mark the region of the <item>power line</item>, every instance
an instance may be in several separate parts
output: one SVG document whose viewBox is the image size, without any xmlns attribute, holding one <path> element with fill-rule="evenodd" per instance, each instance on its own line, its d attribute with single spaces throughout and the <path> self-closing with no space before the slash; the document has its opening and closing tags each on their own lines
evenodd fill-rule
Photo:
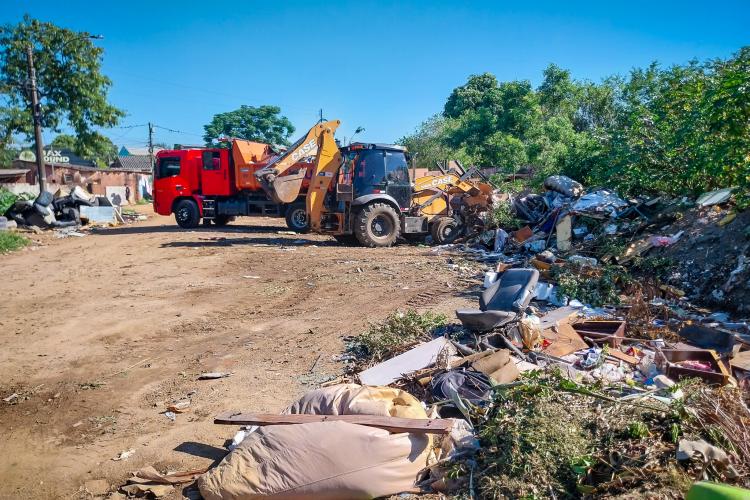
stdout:
<svg viewBox="0 0 750 500">
<path fill-rule="evenodd" d="M 147 124 L 140 124 L 138 125 L 134 125 L 120 126 L 112 127 L 110 128 L 125 129 L 130 129 L 134 128 L 143 127 L 147 126 Z"/>
<path fill-rule="evenodd" d="M 190 135 L 203 138 L 203 134 L 199 134 L 172 129 L 170 128 L 157 125 L 153 125 L 153 127 L 157 128 L 173 133 L 188 135 Z"/>
</svg>

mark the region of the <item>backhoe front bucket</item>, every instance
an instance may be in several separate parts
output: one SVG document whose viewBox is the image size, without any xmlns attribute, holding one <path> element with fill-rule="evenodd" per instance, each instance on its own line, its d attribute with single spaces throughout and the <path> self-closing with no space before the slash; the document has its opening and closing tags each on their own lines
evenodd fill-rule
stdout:
<svg viewBox="0 0 750 500">
<path fill-rule="evenodd" d="M 306 173 L 306 169 L 301 169 L 298 173 L 280 176 L 276 177 L 266 191 L 275 203 L 290 203 L 296 200 L 300 193 L 301 187 Z"/>
</svg>

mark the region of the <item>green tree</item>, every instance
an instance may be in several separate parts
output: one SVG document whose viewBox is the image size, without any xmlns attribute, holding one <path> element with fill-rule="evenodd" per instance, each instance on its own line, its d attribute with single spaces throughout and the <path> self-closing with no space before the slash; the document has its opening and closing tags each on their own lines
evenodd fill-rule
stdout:
<svg viewBox="0 0 750 500">
<path fill-rule="evenodd" d="M 435 169 L 436 162 L 441 162 L 447 160 L 459 160 L 465 165 L 472 164 L 472 159 L 464 150 L 449 148 L 444 139 L 449 120 L 441 115 L 434 115 L 420 124 L 412 134 L 401 138 L 397 143 L 407 147 L 419 168 Z"/>
<path fill-rule="evenodd" d="M 569 70 L 565 70 L 554 64 L 550 64 L 543 72 L 543 80 L 538 89 L 539 101 L 546 116 L 553 116 L 562 115 L 572 119 L 576 107 L 577 95 L 580 91 L 580 87 L 573 82 Z"/>
<path fill-rule="evenodd" d="M 63 124 L 67 123 L 86 146 L 96 148 L 102 137 L 93 131 L 93 127 L 108 127 L 116 125 L 125 113 L 107 102 L 107 94 L 112 81 L 101 73 L 101 66 L 103 50 L 92 44 L 88 33 L 81 33 L 66 29 L 25 16 L 21 22 L 0 27 L 0 129 L 0 147 L 9 144 L 15 134 L 23 134 L 30 140 L 33 136 L 33 126 L 30 110 L 30 95 L 27 89 L 27 46 L 32 46 L 37 76 L 37 86 L 40 97 L 42 127 L 58 132 Z"/>
<path fill-rule="evenodd" d="M 267 105 L 257 107 L 242 105 L 239 109 L 214 115 L 210 123 L 204 126 L 204 139 L 208 145 L 222 137 L 243 139 L 272 144 L 289 145 L 288 137 L 296 130 L 288 119 L 282 115 L 280 107 Z"/>
<path fill-rule="evenodd" d="M 59 134 L 49 144 L 51 147 L 70 150 L 78 154 L 76 150 L 76 139 L 74 136 L 67 134 Z"/>
</svg>

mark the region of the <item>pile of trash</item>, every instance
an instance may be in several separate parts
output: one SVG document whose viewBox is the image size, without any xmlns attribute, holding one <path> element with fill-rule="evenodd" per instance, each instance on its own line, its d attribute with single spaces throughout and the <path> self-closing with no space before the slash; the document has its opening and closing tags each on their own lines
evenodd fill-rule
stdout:
<svg viewBox="0 0 750 500">
<path fill-rule="evenodd" d="M 128 214 L 118 206 L 114 206 L 107 197 L 89 194 L 78 185 L 69 190 L 61 187 L 55 194 L 45 191 L 35 198 L 31 195 L 13 195 L 9 193 L 5 193 L 3 207 L 7 207 L 0 218 L 0 230 L 12 230 L 18 227 L 40 230 L 45 229 L 56 229 L 61 238 L 75 233 L 74 229 L 86 224 L 112 224 L 123 223 L 129 220 L 141 220 L 141 216 L 135 212 Z"/>
<path fill-rule="evenodd" d="M 541 272 L 534 268 L 508 268 L 483 291 L 477 308 L 455 311 L 460 324 L 433 313 L 400 312 L 350 345 L 349 353 L 336 359 L 348 362 L 350 375 L 309 392 L 279 415 L 252 414 L 233 409 L 216 416 L 214 423 L 239 426 L 226 459 L 197 479 L 196 485 L 204 499 L 268 496 L 367 498 L 405 493 L 436 492 L 486 498 L 519 497 L 580 498 L 590 496 L 628 497 L 650 495 L 681 499 L 687 492 L 736 491 L 749 496 L 750 474 L 750 378 L 750 338 L 713 325 L 687 321 L 679 326 L 666 323 L 643 333 L 653 306 L 643 302 L 627 310 L 597 308 L 573 302 L 557 307 L 535 298 Z"/>
<path fill-rule="evenodd" d="M 196 486 L 204 498 L 280 496 L 299 498 L 368 498 L 406 493 L 439 493 L 484 498 L 685 497 L 702 498 L 710 494 L 750 496 L 750 451 L 750 329 L 747 323 L 695 306 L 682 291 L 669 283 L 659 264 L 643 257 L 652 248 L 671 248 L 690 231 L 656 232 L 679 220 L 674 215 L 685 201 L 624 200 L 608 189 L 585 190 L 567 177 L 548 178 L 545 193 L 507 201 L 525 225 L 510 231 L 497 228 L 433 250 L 468 256 L 490 270 L 468 277 L 480 292 L 477 307 L 455 311 L 457 322 L 435 313 L 400 312 L 351 341 L 347 352 L 334 358 L 346 363 L 345 374 L 304 395 L 279 415 L 246 413 L 238 409 L 216 415 L 214 423 L 240 427 L 221 463 L 197 477 Z M 632 271 L 655 275 L 652 281 L 634 279 Z M 719 192 L 707 198 L 727 202 Z"/>
</svg>

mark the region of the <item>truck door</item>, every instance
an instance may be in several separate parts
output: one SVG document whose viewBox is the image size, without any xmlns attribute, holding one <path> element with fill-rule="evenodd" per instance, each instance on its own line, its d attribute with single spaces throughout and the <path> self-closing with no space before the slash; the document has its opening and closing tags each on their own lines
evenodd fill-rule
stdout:
<svg viewBox="0 0 750 500">
<path fill-rule="evenodd" d="M 407 163 L 404 153 L 400 151 L 385 151 L 386 190 L 386 193 L 394 198 L 398 203 L 400 208 L 403 210 L 410 208 L 412 190 Z"/>
<path fill-rule="evenodd" d="M 212 150 L 208 150 L 201 153 L 201 162 L 202 194 L 209 196 L 227 196 L 232 194 L 232 189 L 231 180 L 229 174 L 229 158 L 228 151 L 222 150 L 218 151 Z"/>
<path fill-rule="evenodd" d="M 179 196 L 188 196 L 192 194 L 189 182 L 182 168 L 182 156 L 174 155 L 176 156 L 163 156 L 158 158 L 154 171 L 153 202 L 155 212 L 164 215 L 171 215 L 172 207 L 175 198 Z"/>
</svg>

